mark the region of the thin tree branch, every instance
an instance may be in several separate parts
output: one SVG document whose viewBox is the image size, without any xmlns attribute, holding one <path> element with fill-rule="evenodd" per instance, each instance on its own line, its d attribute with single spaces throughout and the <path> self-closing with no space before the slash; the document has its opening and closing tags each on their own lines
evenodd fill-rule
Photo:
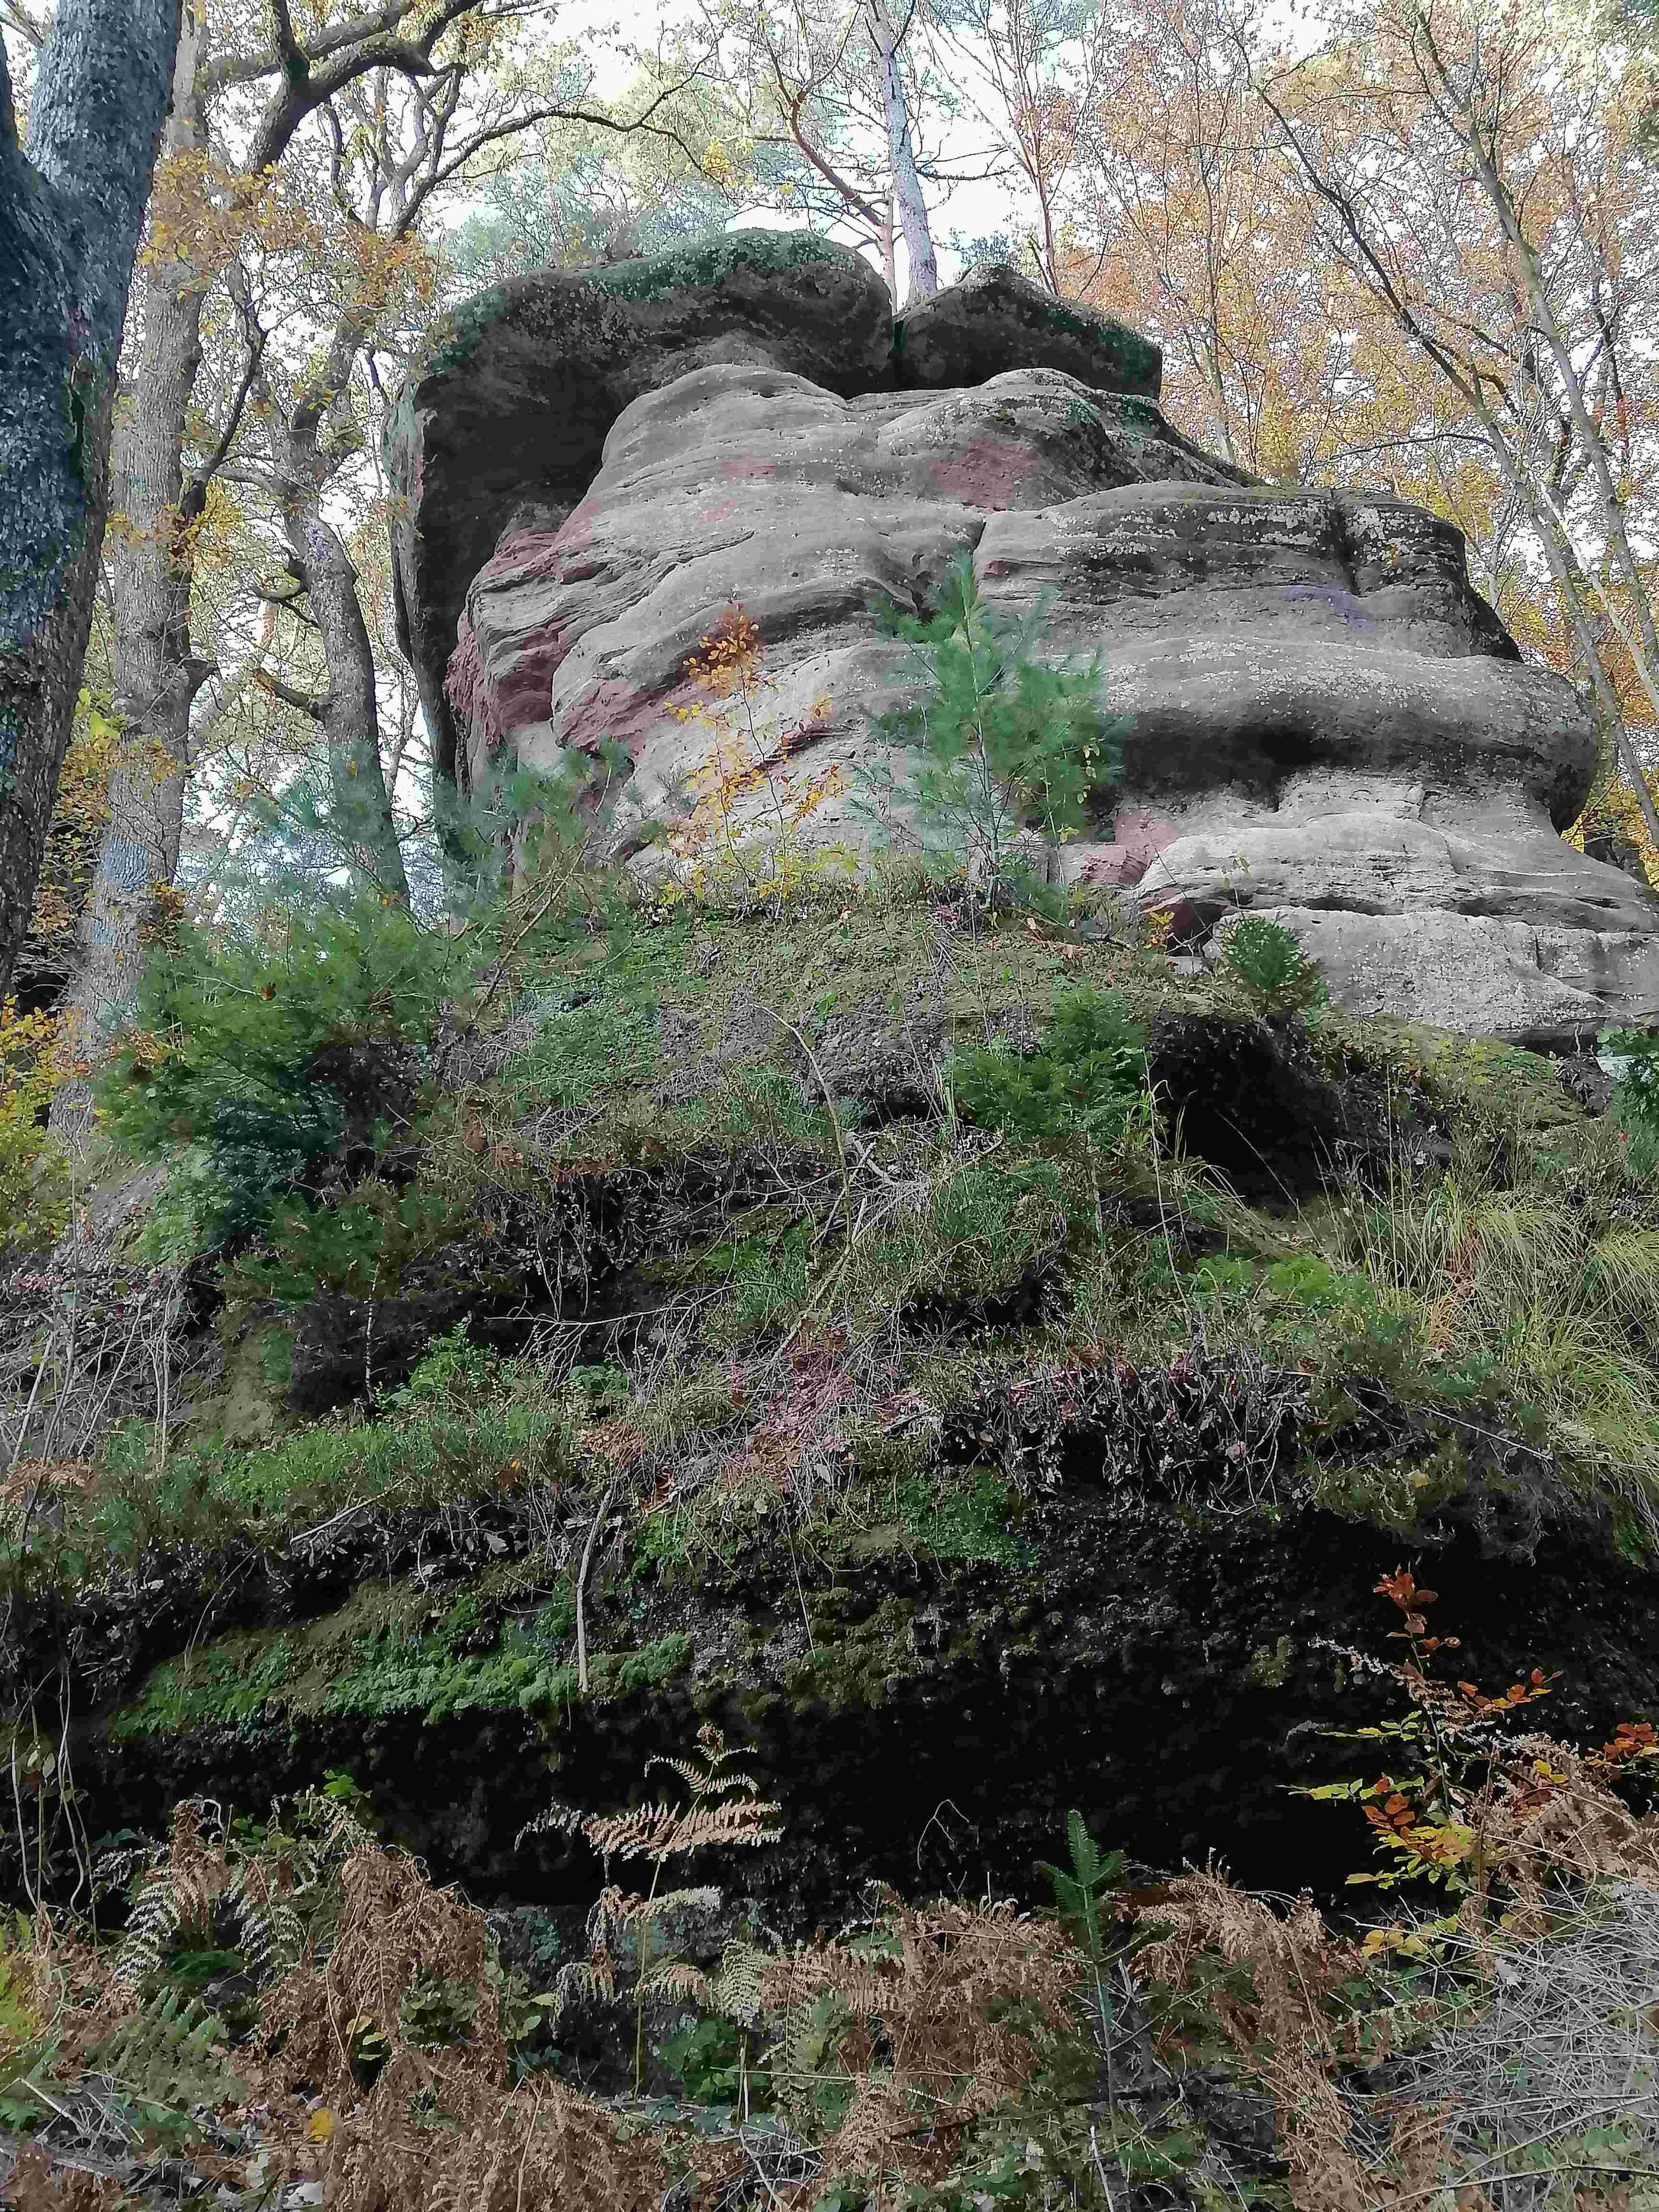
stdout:
<svg viewBox="0 0 1659 2212">
<path fill-rule="evenodd" d="M 331 695 L 314 696 L 301 692 L 262 668 L 252 672 L 252 680 L 260 690 L 319 723 L 325 721 L 331 702 Z"/>
</svg>

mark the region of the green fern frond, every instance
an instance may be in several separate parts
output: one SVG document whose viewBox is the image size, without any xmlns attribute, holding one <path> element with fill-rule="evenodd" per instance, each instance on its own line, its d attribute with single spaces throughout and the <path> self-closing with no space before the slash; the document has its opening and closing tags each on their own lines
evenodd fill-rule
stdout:
<svg viewBox="0 0 1659 2212">
<path fill-rule="evenodd" d="M 87 2072 L 103 2076 L 145 2102 L 180 2112 L 246 2099 L 250 2093 L 228 2068 L 223 2021 L 193 2000 L 185 1999 L 175 1990 L 163 1990 L 87 2053 Z"/>
<path fill-rule="evenodd" d="M 767 2010 L 775 1976 L 776 1959 L 752 1945 L 736 1943 L 727 1945 L 710 1992 L 710 2008 L 739 2024 L 752 2027 L 758 2025 Z"/>
</svg>

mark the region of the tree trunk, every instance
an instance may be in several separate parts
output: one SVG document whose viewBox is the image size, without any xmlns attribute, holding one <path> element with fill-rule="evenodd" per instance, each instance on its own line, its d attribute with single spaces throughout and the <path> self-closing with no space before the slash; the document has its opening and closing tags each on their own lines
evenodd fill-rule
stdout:
<svg viewBox="0 0 1659 2212">
<path fill-rule="evenodd" d="M 84 660 L 102 529 L 114 381 L 131 271 L 169 93 L 180 0 L 60 0 L 32 103 L 29 155 L 18 143 L 9 71 L 0 51 L 0 349 L 6 365 L 0 387 L 0 995 L 9 991 L 28 923 Z"/>
<path fill-rule="evenodd" d="M 290 459 L 282 508 L 293 566 L 302 579 L 326 659 L 330 691 L 313 709 L 326 739 L 332 822 L 349 843 L 351 870 L 361 884 L 402 907 L 409 904 L 408 885 L 380 752 L 378 701 L 372 645 L 357 596 L 358 578 L 343 542 L 323 511 L 321 493 L 296 455 Z"/>
<path fill-rule="evenodd" d="M 197 269 L 170 258 L 139 275 L 141 340 L 138 361 L 119 402 L 110 455 L 111 528 L 106 532 L 105 562 L 110 592 L 115 705 L 126 721 L 122 748 L 107 789 L 109 816 L 80 930 L 80 961 L 65 1001 L 82 1057 L 93 1057 L 131 1005 L 144 963 L 142 925 L 157 887 L 170 884 L 178 866 L 189 753 L 191 705 L 210 666 L 192 653 L 190 620 L 193 565 L 189 533 L 205 501 L 204 483 L 185 492 L 182 459 L 189 404 L 202 357 L 201 325 L 206 289 Z M 206 136 L 193 82 L 200 46 L 200 26 L 188 15 L 181 27 L 163 158 L 203 146 Z M 67 1087 L 54 1105 L 55 1119 L 71 1118 L 82 1101 Z"/>
<path fill-rule="evenodd" d="M 878 0 L 870 0 L 871 28 L 880 66 L 882 107 L 887 131 L 893 203 L 907 251 L 908 275 L 905 304 L 931 297 L 939 291 L 938 264 L 927 208 L 915 160 L 911 121 L 897 58 L 901 41 L 888 21 Z"/>
</svg>

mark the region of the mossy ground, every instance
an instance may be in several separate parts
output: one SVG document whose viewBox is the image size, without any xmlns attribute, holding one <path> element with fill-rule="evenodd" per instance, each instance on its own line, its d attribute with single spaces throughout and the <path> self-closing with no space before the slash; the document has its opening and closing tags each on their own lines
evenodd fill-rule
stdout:
<svg viewBox="0 0 1659 2212">
<path fill-rule="evenodd" d="M 1370 1585 L 1404 1548 L 1434 1550 L 1476 1642 L 1500 1669 L 1559 1651 L 1577 1670 L 1587 1725 L 1639 1692 L 1659 1424 L 1652 1370 L 1659 1217 L 1608 1127 L 1584 1113 L 1548 1061 L 1504 1047 L 1327 1015 L 1310 1031 L 1265 1030 L 1224 980 L 1132 940 L 1106 908 L 1066 927 L 982 920 L 913 885 L 744 916 L 685 907 L 543 949 L 472 1046 L 462 1082 L 431 1098 L 414 1190 L 428 1193 L 441 1297 L 403 1297 L 388 1265 L 380 1315 L 357 1276 L 315 1286 L 333 1338 L 366 1328 L 388 1353 L 375 1387 L 315 1421 L 296 1424 L 318 1311 L 244 1261 L 228 1271 L 219 1335 L 255 1347 L 191 1407 L 158 1468 L 151 1434 L 114 1437 L 86 1484 L 10 1565 L 19 1666 L 67 1647 L 96 1706 L 77 1753 L 89 1802 L 131 1808 L 187 1785 L 244 1796 L 346 1765 L 391 1795 L 438 1859 L 513 1893 L 512 1837 L 544 1796 L 550 1762 L 600 1802 L 639 1760 L 714 1716 L 789 1775 L 827 1887 L 894 1864 L 949 1797 L 1010 1881 L 1072 1798 L 1148 1854 L 1206 1850 L 1206 1821 L 1228 1802 L 1247 1856 L 1284 1847 L 1287 1731 L 1340 1698 L 1319 1635 L 1366 1636 Z M 1345 1150 L 1302 1184 L 1249 1200 L 1183 1144 L 1183 1100 L 1160 1095 L 1109 1143 L 1066 1117 L 1021 1134 L 965 1122 L 949 1073 L 963 1051 L 1041 1052 L 1060 994 L 1109 994 L 1148 1036 L 1253 1037 L 1337 1117 Z M 860 1772 L 885 1776 L 887 1820 L 823 1839 Z M 270 1440 L 232 1449 L 215 1426 L 262 1389 Z M 589 1680 L 577 1677 L 579 1583 Z"/>
</svg>

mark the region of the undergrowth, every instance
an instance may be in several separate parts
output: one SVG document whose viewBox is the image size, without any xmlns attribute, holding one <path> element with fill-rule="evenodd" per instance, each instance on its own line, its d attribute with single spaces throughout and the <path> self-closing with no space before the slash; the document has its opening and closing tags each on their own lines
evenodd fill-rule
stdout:
<svg viewBox="0 0 1659 2212">
<path fill-rule="evenodd" d="M 589 1948 L 538 1990 L 504 1966 L 493 1923 L 387 1838 L 345 1777 L 252 1821 L 199 1801 L 178 1807 L 166 1843 L 125 1842 L 99 1862 L 100 1883 L 128 1893 L 125 1933 L 112 1942 L 61 1912 L 19 1916 L 0 1954 L 0 2112 L 33 2146 L 12 2174 L 11 2201 L 27 2206 L 125 2203 L 157 2140 L 227 2203 L 302 2189 L 358 2212 L 713 2204 L 949 2212 L 1004 2203 L 1046 2212 L 1246 2203 L 1291 2212 L 1371 2212 L 1441 2199 L 1493 2212 L 1562 2212 L 1654 2203 L 1649 2147 L 1659 2122 L 1659 2045 L 1647 2016 L 1659 1905 L 1659 1830 L 1620 1790 L 1655 1751 L 1652 1729 L 1628 1726 L 1594 1753 L 1504 1723 L 1546 1689 L 1442 1683 L 1424 1613 L 1435 1597 L 1399 1572 L 1378 1584 L 1403 1621 L 1409 1656 L 1386 1669 L 1407 1699 L 1402 1718 L 1353 1737 L 1427 1756 L 1423 1777 L 1388 1776 L 1362 1799 L 1381 1843 L 1462 1895 L 1457 1911 L 1431 1917 L 1411 1902 L 1364 1929 L 1333 1922 L 1311 1903 L 1243 1892 L 1212 1869 L 1149 1879 L 1071 1817 L 1050 1913 L 958 1897 L 915 1904 L 888 1891 L 839 1931 L 788 1944 L 750 1923 L 694 1956 L 684 1931 L 720 1911 L 729 1855 L 775 1844 L 789 1819 L 715 1730 L 660 1766 L 668 1789 L 600 1814 L 555 1807 L 532 1826 L 581 1836 L 603 1858 L 607 1879 L 588 1917 Z M 573 2075 L 570 2054 L 611 2017 L 614 2088 Z M 195 1994 L 227 1973 L 241 1990 L 234 2027 Z M 632 1894 L 610 1877 L 612 1861 L 649 1863 L 649 1887 Z M 647 2066 L 678 2084 L 678 2097 L 647 2094 Z"/>
</svg>

